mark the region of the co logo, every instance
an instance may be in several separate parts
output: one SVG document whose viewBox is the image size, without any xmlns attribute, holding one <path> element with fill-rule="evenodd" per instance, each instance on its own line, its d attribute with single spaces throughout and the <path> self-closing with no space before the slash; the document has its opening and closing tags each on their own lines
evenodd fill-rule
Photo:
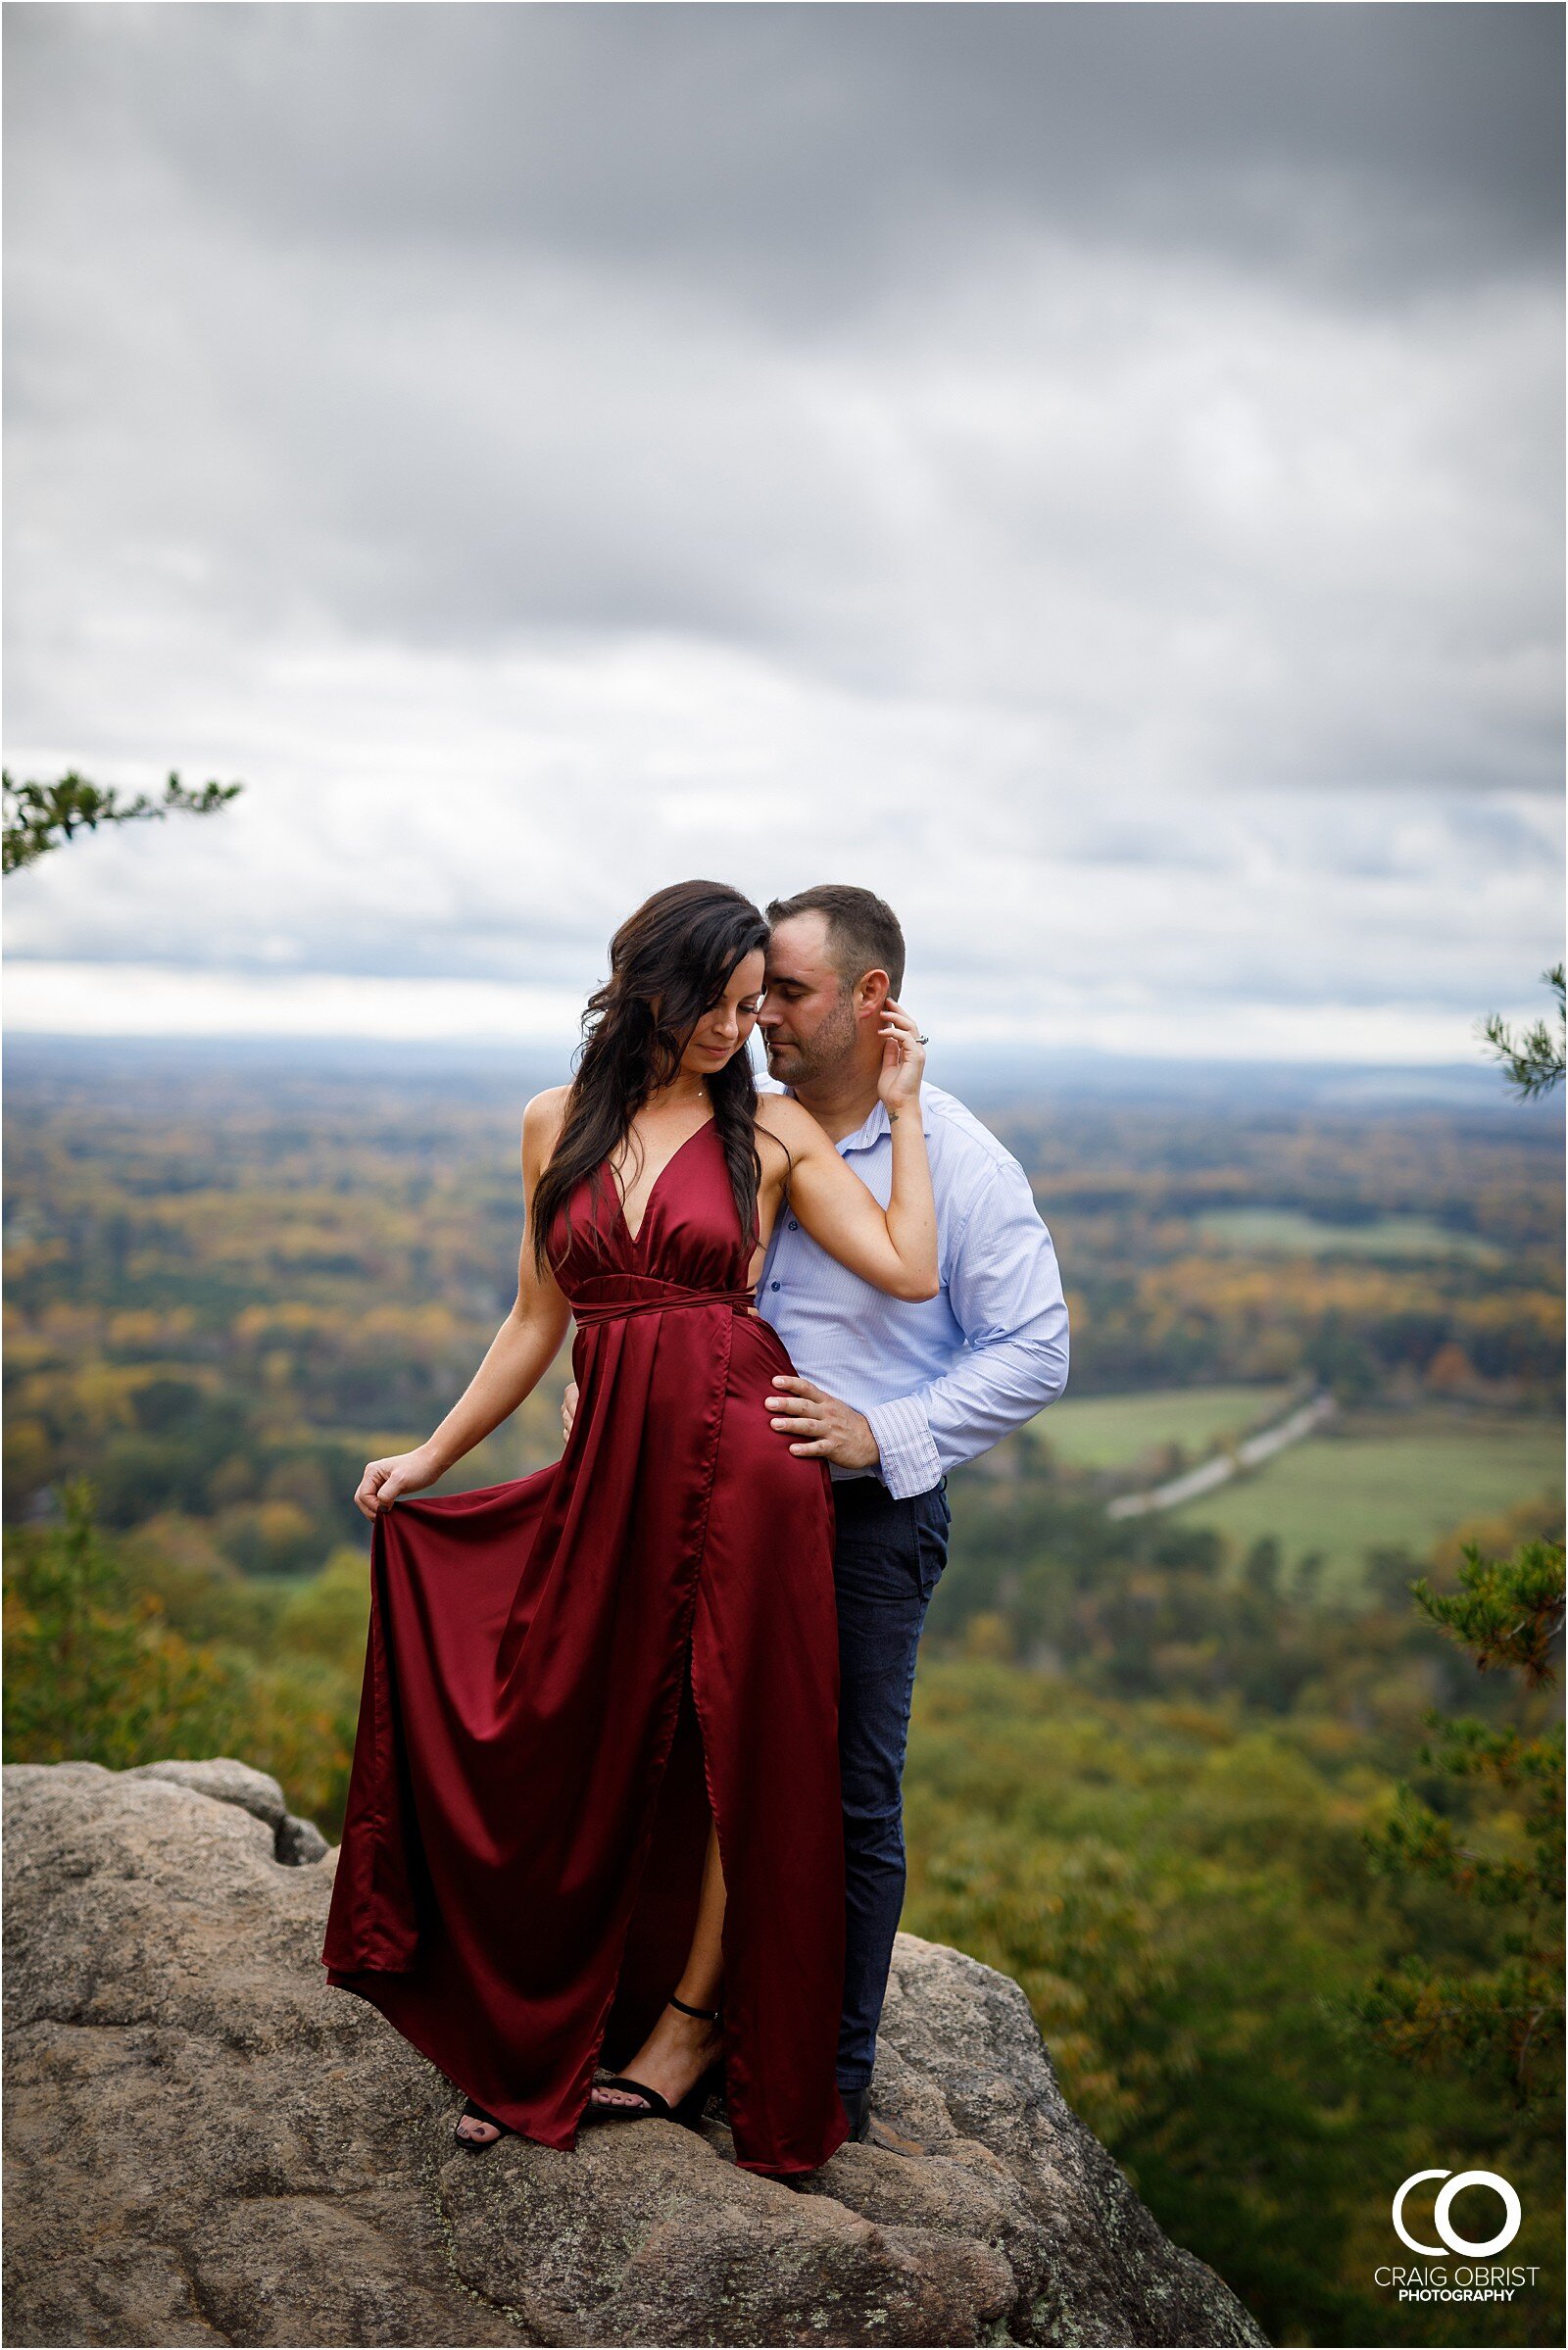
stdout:
<svg viewBox="0 0 1568 2350">
<path fill-rule="evenodd" d="M 1393 2225 L 1404 2245 L 1423 2256 L 1443 2260 L 1446 2251 L 1475 2259 L 1488 2258 L 1511 2244 L 1523 2221 L 1519 2197 L 1509 2182 L 1496 2174 L 1483 2170 L 1472 2170 L 1453 2175 L 1436 2168 L 1410 2175 L 1396 2192 L 1392 2209 Z M 1491 2239 L 1474 2243 L 1457 2234 L 1449 2225 L 1449 2211 L 1454 2197 L 1466 2187 L 1477 2184 L 1493 2188 L 1501 2199 L 1508 2217 L 1502 2229 Z M 1447 2180 L 1435 2197 L 1434 2221 L 1444 2246 L 1425 2245 L 1416 2239 L 1403 2225 L 1402 2208 L 1406 2194 L 1416 2184 L 1429 2179 Z"/>
</svg>

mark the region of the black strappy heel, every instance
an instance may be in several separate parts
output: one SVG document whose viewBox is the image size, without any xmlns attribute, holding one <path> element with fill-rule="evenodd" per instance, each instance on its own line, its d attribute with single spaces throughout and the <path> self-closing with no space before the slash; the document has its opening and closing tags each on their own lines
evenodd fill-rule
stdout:
<svg viewBox="0 0 1568 2350">
<path fill-rule="evenodd" d="M 469 2153 L 486 2153 L 507 2134 L 514 2134 L 510 2128 L 469 2098 L 466 2098 L 461 2118 L 474 2119 L 496 2130 L 499 2134 L 495 2139 L 478 2140 L 465 2135 L 454 2129 L 454 2143 Z"/>
<path fill-rule="evenodd" d="M 593 2083 L 595 2089 L 616 2089 L 632 2092 L 648 2102 L 640 2109 L 589 2101 L 589 2112 L 598 2117 L 628 2121 L 646 2118 L 671 2119 L 682 2123 L 698 2121 L 716 2082 L 723 2078 L 723 2057 L 716 2059 L 673 2107 L 661 2092 L 630 2077 L 618 2076 Z M 693 2006 L 672 1995 L 667 2003 L 688 2016 L 715 2023 L 721 2020 L 722 2008 L 709 2009 Z"/>
</svg>

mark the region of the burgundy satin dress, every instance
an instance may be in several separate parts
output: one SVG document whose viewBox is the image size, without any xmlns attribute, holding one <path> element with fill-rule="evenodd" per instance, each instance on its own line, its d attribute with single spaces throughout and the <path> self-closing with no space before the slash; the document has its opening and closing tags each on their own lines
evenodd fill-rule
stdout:
<svg viewBox="0 0 1568 2350">
<path fill-rule="evenodd" d="M 741 2167 L 777 2176 L 816 2169 L 848 2135 L 834 2076 L 845 1943 L 831 1485 L 823 1464 L 795 1458 L 767 1421 L 769 1380 L 792 1365 L 771 1327 L 748 1311 L 747 1249 L 715 1127 L 710 1121 L 662 1169 L 633 1237 L 607 1168 L 580 1186 L 553 1235 L 552 1258 L 577 1323 L 572 1361 L 581 1398 L 563 1460 L 531 1477 L 450 1496 L 400 1499 L 373 1525 L 371 1623 L 347 1814 L 323 1953 L 330 1983 L 363 1995 L 476 2102 L 521 2134 L 560 2150 L 573 2146 L 597 2064 L 629 2062 L 679 1979 L 694 1924 L 710 1817 L 716 1823 L 727 1892 L 722 2001 L 726 2103 Z"/>
</svg>

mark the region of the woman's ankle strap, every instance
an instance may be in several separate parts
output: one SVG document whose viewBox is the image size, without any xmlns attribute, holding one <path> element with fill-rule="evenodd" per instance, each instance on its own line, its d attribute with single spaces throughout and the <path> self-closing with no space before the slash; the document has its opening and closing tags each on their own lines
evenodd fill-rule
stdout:
<svg viewBox="0 0 1568 2350">
<path fill-rule="evenodd" d="M 699 2019 L 716 2022 L 721 2018 L 721 2008 L 706 2008 L 690 2005 L 672 1994 L 667 2002 L 681 2012 Z"/>
</svg>

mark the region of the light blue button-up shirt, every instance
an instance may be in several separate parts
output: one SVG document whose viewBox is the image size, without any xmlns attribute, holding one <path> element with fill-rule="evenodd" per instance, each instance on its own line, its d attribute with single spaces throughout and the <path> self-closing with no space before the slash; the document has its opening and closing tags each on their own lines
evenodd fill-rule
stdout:
<svg viewBox="0 0 1568 2350">
<path fill-rule="evenodd" d="M 957 1100 L 927 1083 L 920 1095 L 938 1221 L 940 1294 L 920 1303 L 897 1300 L 860 1280 L 813 1242 L 784 1203 L 756 1294 L 760 1311 L 776 1328 L 800 1374 L 863 1413 L 877 1441 L 882 1480 L 896 1498 L 926 1493 L 951 1469 L 986 1449 L 1062 1394 L 1068 1367 L 1068 1317 L 1054 1249 L 1021 1165 Z M 840 1140 L 837 1149 L 885 1207 L 892 1189 L 891 1125 L 880 1101 L 859 1130 Z"/>
</svg>

